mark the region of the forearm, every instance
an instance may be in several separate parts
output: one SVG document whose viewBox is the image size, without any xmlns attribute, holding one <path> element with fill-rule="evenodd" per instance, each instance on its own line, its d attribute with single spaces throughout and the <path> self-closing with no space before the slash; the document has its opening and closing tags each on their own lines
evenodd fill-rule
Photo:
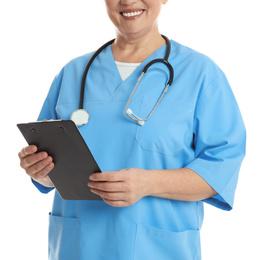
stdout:
<svg viewBox="0 0 262 260">
<path fill-rule="evenodd" d="M 148 192 L 149 195 L 158 197 L 171 199 L 175 200 L 190 201 L 197 201 L 209 198 L 217 194 L 217 192 L 202 178 L 196 173 L 192 170 L 187 168 L 180 168 L 182 169 L 162 170 L 150 170 L 148 175 L 149 179 Z"/>
</svg>

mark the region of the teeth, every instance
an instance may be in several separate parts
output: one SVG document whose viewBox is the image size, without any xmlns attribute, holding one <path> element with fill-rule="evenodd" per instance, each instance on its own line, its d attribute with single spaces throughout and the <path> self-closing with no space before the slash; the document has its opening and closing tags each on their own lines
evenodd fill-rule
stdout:
<svg viewBox="0 0 262 260">
<path fill-rule="evenodd" d="M 123 16 L 128 17 L 133 17 L 141 14 L 143 11 L 135 11 L 137 12 L 123 13 L 122 12 Z"/>
</svg>

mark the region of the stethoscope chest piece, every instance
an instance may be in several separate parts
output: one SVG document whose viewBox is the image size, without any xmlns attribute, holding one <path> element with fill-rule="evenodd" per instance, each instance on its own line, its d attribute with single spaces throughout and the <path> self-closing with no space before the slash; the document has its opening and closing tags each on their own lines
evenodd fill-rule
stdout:
<svg viewBox="0 0 262 260">
<path fill-rule="evenodd" d="M 71 115 L 70 119 L 78 126 L 81 126 L 86 124 L 87 123 L 88 123 L 90 115 L 89 114 L 86 110 L 82 109 L 77 109 L 79 110 L 74 111 Z"/>
</svg>

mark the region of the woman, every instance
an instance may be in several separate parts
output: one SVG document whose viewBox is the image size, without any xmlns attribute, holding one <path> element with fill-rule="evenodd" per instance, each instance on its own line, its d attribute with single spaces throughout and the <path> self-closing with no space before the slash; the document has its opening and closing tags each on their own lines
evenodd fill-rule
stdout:
<svg viewBox="0 0 262 260">
<path fill-rule="evenodd" d="M 116 29 L 116 40 L 103 50 L 93 62 L 88 73 L 85 86 L 84 107 L 90 114 L 90 121 L 79 129 L 102 171 L 91 175 L 88 185 L 92 192 L 102 197 L 102 201 L 65 201 L 55 192 L 53 208 L 50 214 L 49 241 L 49 259 L 85 259 L 99 260 L 105 259 L 178 260 L 201 259 L 200 240 L 200 231 L 203 219 L 203 201 L 225 210 L 232 209 L 239 169 L 245 153 L 245 128 L 236 102 L 224 74 L 209 58 L 171 40 L 171 50 L 168 59 L 174 70 L 174 80 L 167 93 L 160 102 L 150 119 L 141 124 L 129 119 L 125 113 L 125 107 L 144 66 L 154 59 L 164 57 L 167 51 L 166 39 L 158 32 L 158 19 L 162 5 L 168 0 L 105 0 L 107 12 Z M 65 66 L 54 80 L 40 114 L 39 119 L 69 119 L 72 112 L 78 108 L 81 80 L 84 69 L 92 54 L 88 54 L 71 61 Z M 163 63 L 155 63 L 150 67 L 133 96 L 128 107 L 139 117 L 147 118 L 162 92 L 170 76 L 169 70 Z M 36 146 L 28 146 L 19 153 L 21 165 L 39 190 L 45 194 L 55 188 L 47 175 L 55 166 L 51 157 L 45 152 L 37 153 Z"/>
</svg>

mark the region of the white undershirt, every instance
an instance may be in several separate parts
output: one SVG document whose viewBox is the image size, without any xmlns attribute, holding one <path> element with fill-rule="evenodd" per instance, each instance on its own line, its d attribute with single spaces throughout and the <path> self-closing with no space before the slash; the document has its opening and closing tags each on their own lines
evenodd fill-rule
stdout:
<svg viewBox="0 0 262 260">
<path fill-rule="evenodd" d="M 116 61 L 115 61 L 120 75 L 123 81 L 129 77 L 133 72 L 141 63 L 127 63 Z"/>
</svg>

